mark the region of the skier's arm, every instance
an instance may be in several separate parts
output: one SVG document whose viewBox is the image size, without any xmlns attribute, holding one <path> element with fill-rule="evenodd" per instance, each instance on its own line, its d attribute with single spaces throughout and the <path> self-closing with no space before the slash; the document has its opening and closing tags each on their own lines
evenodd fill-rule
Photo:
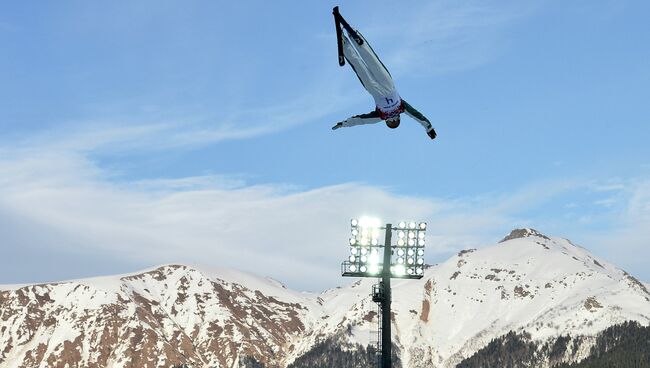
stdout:
<svg viewBox="0 0 650 368">
<path fill-rule="evenodd" d="M 348 127 L 367 124 L 372 124 L 380 122 L 382 120 L 379 113 L 375 110 L 371 112 L 366 114 L 355 115 L 337 124 L 331 128 L 335 130 L 342 127 Z"/>
<path fill-rule="evenodd" d="M 436 137 L 436 133 L 429 120 L 423 115 L 404 100 L 402 99 L 403 104 L 404 108 L 406 114 L 419 123 L 424 127 L 428 134 L 431 139 L 433 139 Z"/>
</svg>

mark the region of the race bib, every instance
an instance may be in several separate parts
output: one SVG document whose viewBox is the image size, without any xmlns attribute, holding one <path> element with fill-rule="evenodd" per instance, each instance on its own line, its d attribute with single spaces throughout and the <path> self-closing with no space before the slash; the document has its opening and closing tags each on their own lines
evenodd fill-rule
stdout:
<svg viewBox="0 0 650 368">
<path fill-rule="evenodd" d="M 401 99 L 399 95 L 396 90 L 393 90 L 391 94 L 386 96 L 381 96 L 375 99 L 377 107 L 381 112 L 385 113 L 389 113 L 399 108 L 401 104 Z"/>
</svg>

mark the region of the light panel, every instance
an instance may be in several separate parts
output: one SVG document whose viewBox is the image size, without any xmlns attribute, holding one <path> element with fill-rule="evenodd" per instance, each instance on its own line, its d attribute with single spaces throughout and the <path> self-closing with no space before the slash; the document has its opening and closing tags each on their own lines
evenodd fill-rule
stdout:
<svg viewBox="0 0 650 368">
<path fill-rule="evenodd" d="M 424 247 L 426 243 L 425 239 L 427 226 L 425 222 L 405 221 L 400 221 L 394 230 L 397 236 L 397 240 L 394 247 L 395 249 L 391 263 L 392 265 L 391 269 L 393 277 L 402 278 L 420 278 L 423 276 L 424 256 Z"/>
<path fill-rule="evenodd" d="M 382 227 L 378 219 L 370 217 L 363 217 L 349 220 L 351 225 L 349 242 L 350 252 L 347 259 L 342 265 L 343 276 L 366 277 L 381 277 L 383 268 L 384 246 L 381 241 L 385 235 L 386 227 Z M 424 249 L 427 225 L 423 222 L 407 221 L 400 221 L 396 227 L 391 227 L 392 237 L 390 265 L 389 271 L 392 277 L 418 279 L 424 275 Z"/>
</svg>

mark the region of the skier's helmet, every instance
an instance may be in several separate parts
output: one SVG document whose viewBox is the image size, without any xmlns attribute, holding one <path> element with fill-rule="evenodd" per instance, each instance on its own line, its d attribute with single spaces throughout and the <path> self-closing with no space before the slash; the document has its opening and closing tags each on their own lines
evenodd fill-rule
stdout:
<svg viewBox="0 0 650 368">
<path fill-rule="evenodd" d="M 396 116 L 386 120 L 385 122 L 388 127 L 392 129 L 393 129 L 397 128 L 400 124 L 400 119 L 399 115 L 397 116 Z"/>
</svg>

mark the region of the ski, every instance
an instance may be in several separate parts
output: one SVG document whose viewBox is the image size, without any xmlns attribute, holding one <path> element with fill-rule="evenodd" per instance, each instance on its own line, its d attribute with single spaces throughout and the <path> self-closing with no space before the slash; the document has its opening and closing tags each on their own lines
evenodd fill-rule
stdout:
<svg viewBox="0 0 650 368">
<path fill-rule="evenodd" d="M 335 21 L 337 41 L 338 53 L 338 61 L 340 66 L 344 66 L 345 64 L 345 59 L 343 51 L 342 36 L 342 31 L 341 26 L 339 20 L 340 15 L 338 11 L 338 6 L 336 6 L 333 10 L 334 19 Z"/>
<path fill-rule="evenodd" d="M 358 45 L 362 45 L 363 44 L 363 40 L 360 36 L 347 22 L 341 15 L 338 10 L 338 6 L 336 6 L 333 10 L 334 17 L 337 19 L 337 23 L 341 24 L 346 30 L 351 37 L 356 41 Z"/>
</svg>

